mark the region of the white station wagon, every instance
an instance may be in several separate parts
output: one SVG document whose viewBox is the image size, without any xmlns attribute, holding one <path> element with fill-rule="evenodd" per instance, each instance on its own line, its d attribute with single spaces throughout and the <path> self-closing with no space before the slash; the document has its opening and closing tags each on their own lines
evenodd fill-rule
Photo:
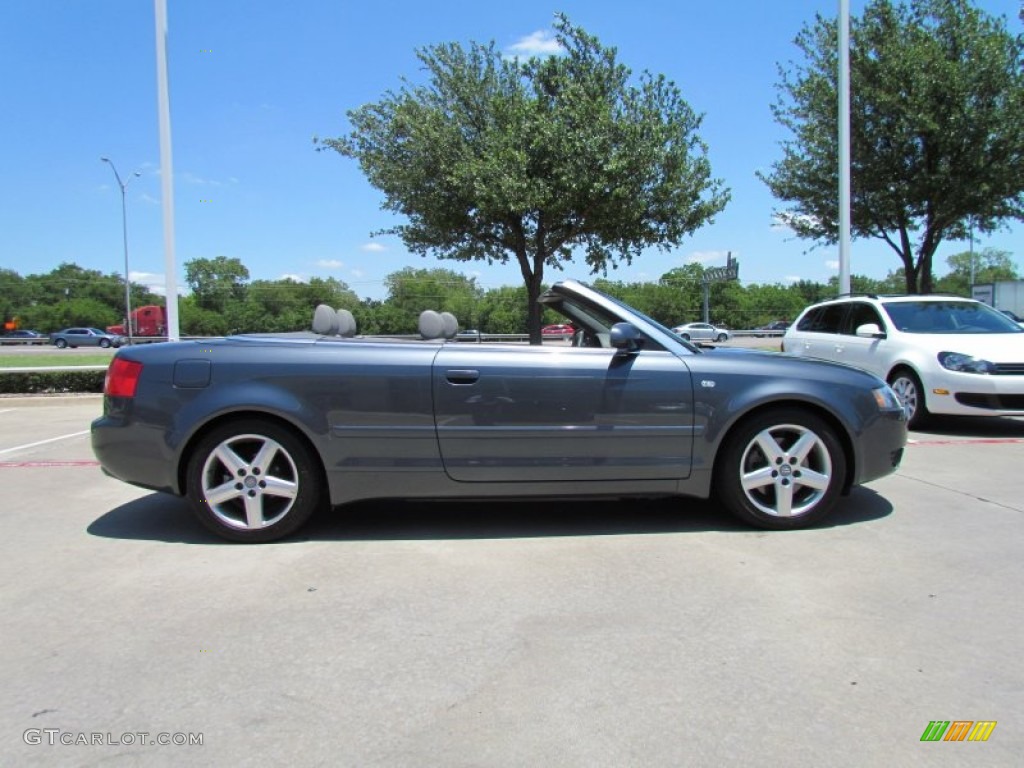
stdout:
<svg viewBox="0 0 1024 768">
<path fill-rule="evenodd" d="M 931 414 L 966 415 L 1024 415 L 1024 329 L 998 311 L 978 301 L 959 297 L 933 295 L 901 296 L 851 295 L 809 306 L 783 336 L 783 352 L 846 363 L 875 373 L 891 385 L 903 404 L 911 427 L 921 426 Z"/>
</svg>

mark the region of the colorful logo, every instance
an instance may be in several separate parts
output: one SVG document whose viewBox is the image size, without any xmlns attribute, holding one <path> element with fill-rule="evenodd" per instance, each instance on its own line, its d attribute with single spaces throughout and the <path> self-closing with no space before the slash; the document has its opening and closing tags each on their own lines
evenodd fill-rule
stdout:
<svg viewBox="0 0 1024 768">
<path fill-rule="evenodd" d="M 997 721 L 930 721 L 919 741 L 987 741 L 995 728 Z"/>
</svg>

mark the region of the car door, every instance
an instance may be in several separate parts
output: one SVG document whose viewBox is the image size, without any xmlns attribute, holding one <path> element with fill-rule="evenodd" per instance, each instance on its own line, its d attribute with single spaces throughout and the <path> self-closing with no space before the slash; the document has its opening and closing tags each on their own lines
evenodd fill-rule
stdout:
<svg viewBox="0 0 1024 768">
<path fill-rule="evenodd" d="M 799 322 L 795 330 L 784 339 L 784 351 L 801 355 L 829 360 L 836 360 L 839 353 L 837 346 L 841 340 L 839 334 L 846 311 L 846 303 L 825 304 L 808 312 Z"/>
<path fill-rule="evenodd" d="M 437 434 L 445 470 L 453 480 L 468 482 L 513 482 L 677 479 L 689 476 L 693 443 L 693 393 L 689 370 L 681 359 L 666 351 L 650 350 L 631 355 L 616 354 L 614 350 L 585 348 L 546 348 L 541 346 L 473 347 L 446 344 L 433 361 L 433 388 Z"/>
<path fill-rule="evenodd" d="M 836 343 L 836 360 L 882 375 L 886 372 L 880 361 L 884 340 L 872 337 L 858 337 L 855 330 L 862 325 L 875 324 L 884 331 L 886 326 L 877 310 L 869 303 L 862 301 L 850 302 L 849 310 L 843 320 L 841 331 Z"/>
</svg>

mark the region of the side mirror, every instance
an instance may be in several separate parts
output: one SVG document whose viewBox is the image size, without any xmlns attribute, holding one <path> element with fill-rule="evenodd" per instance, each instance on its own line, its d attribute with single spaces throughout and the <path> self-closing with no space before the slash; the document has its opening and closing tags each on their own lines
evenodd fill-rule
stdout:
<svg viewBox="0 0 1024 768">
<path fill-rule="evenodd" d="M 859 337 L 870 337 L 880 339 L 886 338 L 887 336 L 875 322 L 858 326 L 855 331 L 855 335 Z"/>
<path fill-rule="evenodd" d="M 616 349 L 618 354 L 635 354 L 639 352 L 642 344 L 642 336 L 639 330 L 631 324 L 626 322 L 621 322 L 614 324 L 610 330 L 610 343 L 612 347 Z"/>
</svg>

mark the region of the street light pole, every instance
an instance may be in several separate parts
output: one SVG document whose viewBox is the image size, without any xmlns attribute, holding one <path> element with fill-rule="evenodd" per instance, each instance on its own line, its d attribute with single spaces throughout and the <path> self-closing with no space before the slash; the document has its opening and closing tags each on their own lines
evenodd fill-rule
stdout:
<svg viewBox="0 0 1024 768">
<path fill-rule="evenodd" d="M 142 175 L 137 170 L 129 177 L 127 181 L 123 182 L 112 160 L 104 156 L 99 159 L 110 165 L 121 191 L 122 203 L 123 241 L 124 258 L 125 292 L 126 311 L 125 315 L 128 340 L 129 346 L 132 342 L 131 312 L 128 247 L 126 204 L 126 189 L 133 179 Z"/>
</svg>

